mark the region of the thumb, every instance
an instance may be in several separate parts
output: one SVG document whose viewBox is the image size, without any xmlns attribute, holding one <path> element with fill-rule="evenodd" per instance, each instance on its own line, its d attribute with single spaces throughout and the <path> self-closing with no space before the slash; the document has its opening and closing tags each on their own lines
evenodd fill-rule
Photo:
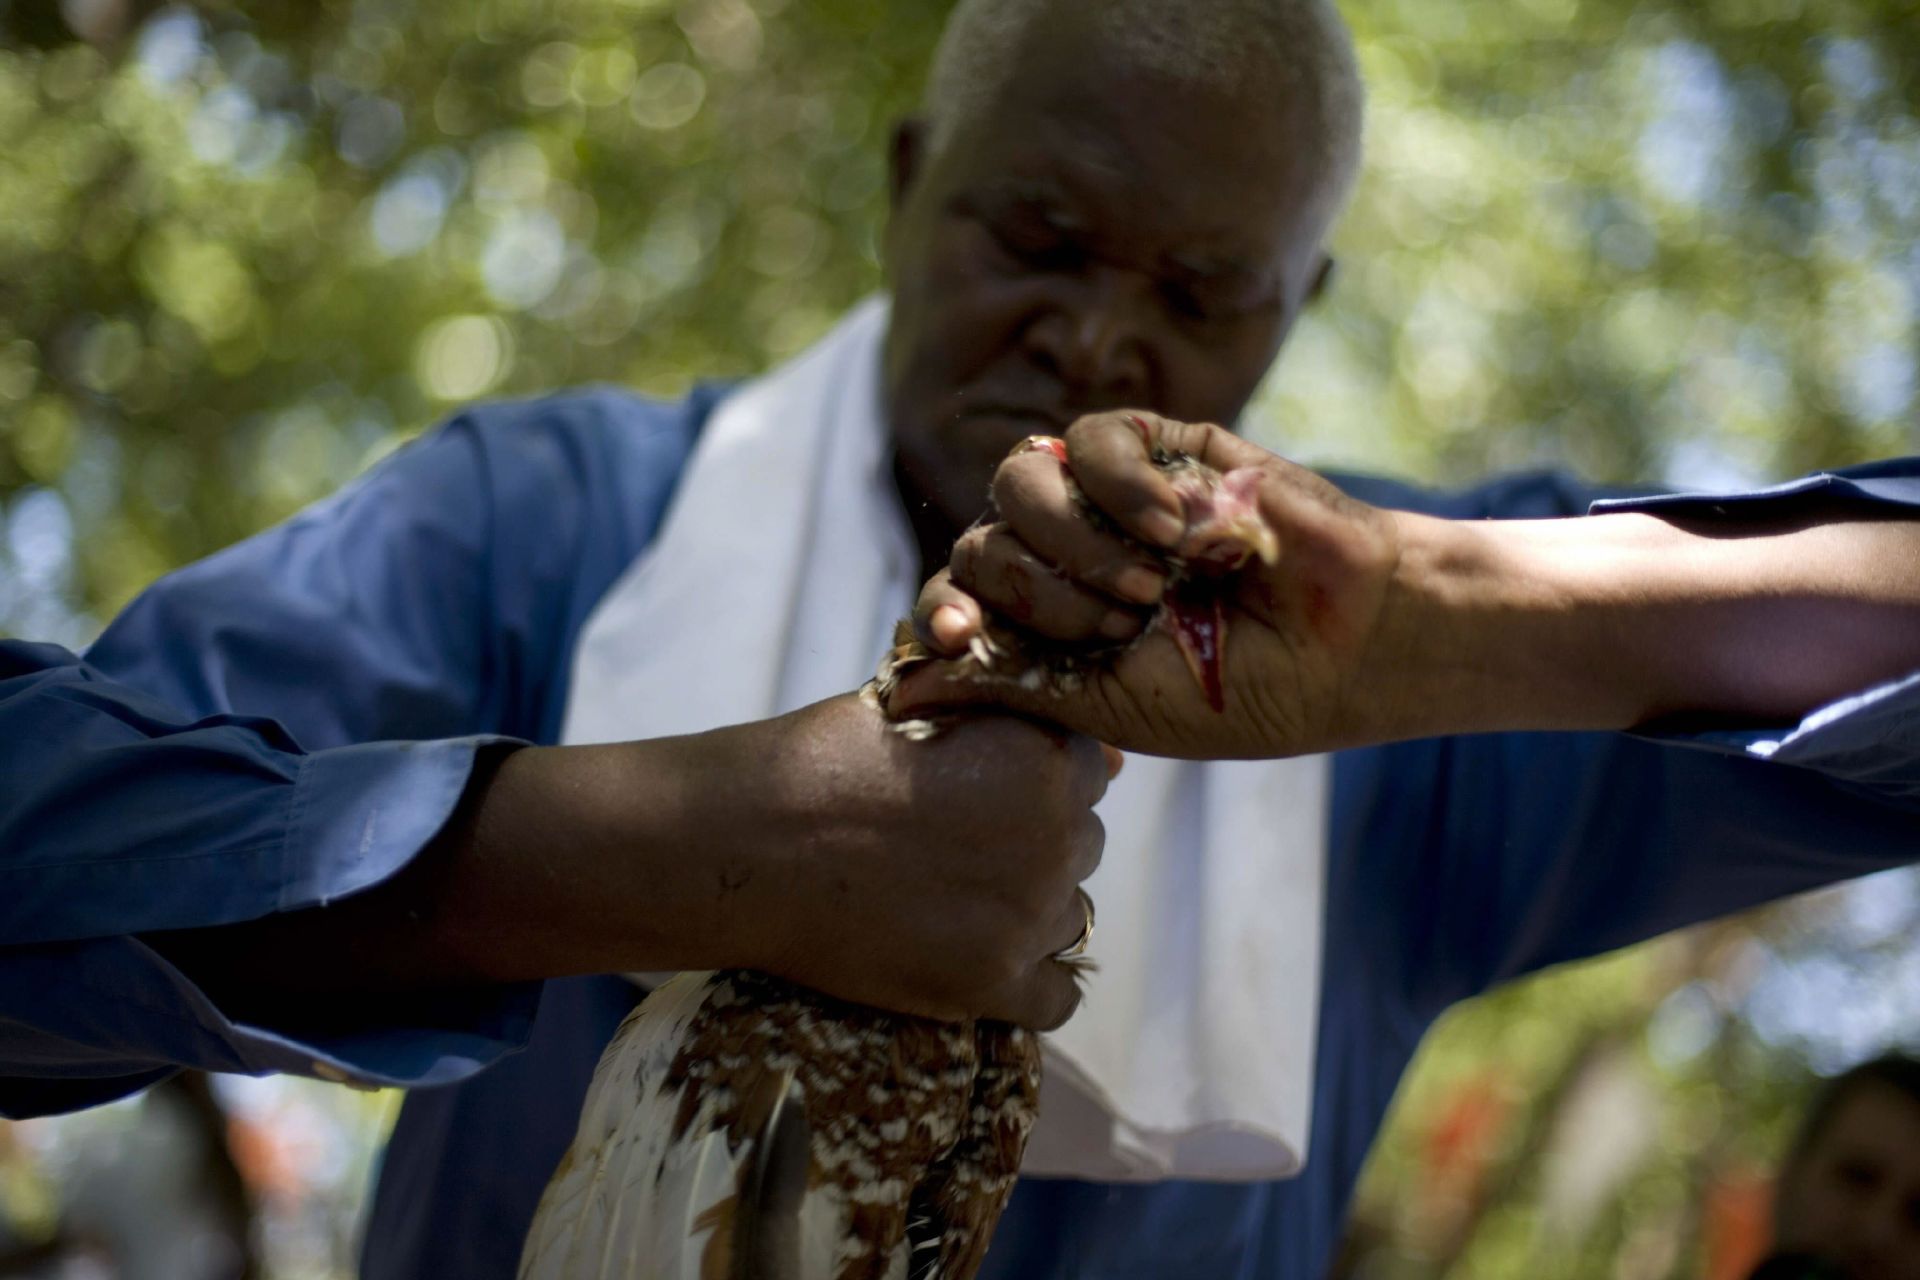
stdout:
<svg viewBox="0 0 1920 1280">
<path fill-rule="evenodd" d="M 1028 689 L 1015 678 L 996 676 L 961 658 L 922 663 L 899 679 L 887 696 L 884 710 L 893 719 L 921 718 L 968 707 L 993 706 L 1049 720 L 1048 708 L 1059 700 L 1044 689 Z"/>
<path fill-rule="evenodd" d="M 928 718 L 970 707 L 989 706 L 1052 722 L 1059 720 L 1059 697 L 1042 690 L 1029 689 L 1015 678 L 983 674 L 978 667 L 957 659 L 926 662 L 898 680 L 887 696 L 882 710 L 892 720 Z M 1099 744 L 1108 781 L 1117 778 L 1126 764 L 1123 750 L 1101 740 Z"/>
</svg>

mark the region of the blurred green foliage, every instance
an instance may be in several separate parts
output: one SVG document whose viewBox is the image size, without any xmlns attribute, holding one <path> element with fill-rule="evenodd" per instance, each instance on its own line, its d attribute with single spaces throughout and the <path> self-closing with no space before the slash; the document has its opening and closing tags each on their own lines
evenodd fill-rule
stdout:
<svg viewBox="0 0 1920 1280">
<path fill-rule="evenodd" d="M 27 507 L 41 549 L 0 594 L 0 626 L 33 632 L 51 594 L 80 616 L 100 620 L 161 570 L 207 553 L 329 491 L 393 442 L 468 399 L 605 379 L 674 392 L 697 378 L 748 372 L 799 348 L 877 281 L 873 241 L 883 207 L 887 124 L 909 104 L 940 5 L 867 2 L 782 7 L 721 0 L 685 4 L 554 2 L 439 6 L 367 1 L 352 4 L 163 10 L 116 27 L 101 48 L 59 30 L 0 51 L 0 489 L 59 495 Z M 72 570 L 46 565 L 62 515 L 72 530 Z"/>
<path fill-rule="evenodd" d="M 1767 1242 L 1772 1176 L 1801 1116 L 1816 1074 L 1829 1075 L 1892 1048 L 1920 1054 L 1920 877 L 1905 869 L 1869 878 L 1515 983 L 1453 1009 L 1430 1035 L 1401 1091 L 1355 1200 L 1346 1254 L 1333 1275 L 1371 1280 L 1460 1280 L 1523 1276 L 1531 1280 L 1745 1280 Z"/>
<path fill-rule="evenodd" d="M 798 349 L 878 281 L 888 124 L 911 106 L 946 0 L 335 0 L 298 5 L 0 0 L 0 632 L 80 643 L 151 578 L 287 515 L 464 401 L 604 379 L 670 394 L 699 378 L 751 372 Z M 1295 456 L 1447 482 L 1506 467 L 1556 464 L 1599 480 L 1747 481 L 1919 449 L 1920 269 L 1920 24 L 1910 0 L 1347 0 L 1371 93 L 1368 169 L 1337 239 L 1341 267 L 1330 295 L 1301 326 L 1245 428 Z M 1913 913 L 1862 951 L 1858 917 L 1914 905 L 1911 876 L 1553 975 L 1462 1009 L 1424 1055 L 1361 1194 L 1349 1267 L 1364 1275 L 1708 1275 L 1710 1221 L 1730 1220 L 1790 1115 L 1806 1064 L 1829 1070 L 1920 1025 L 1920 1010 L 1884 993 L 1920 990 Z M 1595 1133 L 1624 1134 L 1599 1192 L 1567 1180 Z"/>
<path fill-rule="evenodd" d="M 944 0 L 488 0 L 453 7 L 398 0 L 157 8 L 131 0 L 0 5 L 0 490 L 11 520 L 0 567 L 0 629 L 77 640 L 152 577 L 289 513 L 463 400 L 605 378 L 670 392 L 697 378 L 750 371 L 797 349 L 877 280 L 888 124 L 912 104 Z M 1914 448 L 1920 32 L 1909 2 L 1377 0 L 1349 5 L 1372 94 L 1369 170 L 1339 239 L 1344 268 L 1322 312 L 1303 325 L 1248 430 L 1298 455 L 1441 479 L 1546 462 L 1606 480 L 1769 475 Z"/>
</svg>

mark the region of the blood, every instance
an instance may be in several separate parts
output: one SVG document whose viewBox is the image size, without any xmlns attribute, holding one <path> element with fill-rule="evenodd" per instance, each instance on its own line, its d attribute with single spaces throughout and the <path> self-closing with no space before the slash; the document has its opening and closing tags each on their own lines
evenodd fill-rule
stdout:
<svg viewBox="0 0 1920 1280">
<path fill-rule="evenodd" d="M 1217 593 L 1209 591 L 1197 594 L 1189 590 L 1170 593 L 1164 603 L 1174 637 L 1194 677 L 1198 681 L 1211 708 L 1217 712 L 1224 712 L 1223 657 L 1225 622 L 1223 602 Z"/>
</svg>

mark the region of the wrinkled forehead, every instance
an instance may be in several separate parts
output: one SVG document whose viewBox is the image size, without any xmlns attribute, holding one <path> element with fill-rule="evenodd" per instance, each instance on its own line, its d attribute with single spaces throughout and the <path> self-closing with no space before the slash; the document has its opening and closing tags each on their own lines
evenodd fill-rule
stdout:
<svg viewBox="0 0 1920 1280">
<path fill-rule="evenodd" d="M 1177 75 L 1140 65 L 1101 40 L 1054 25 L 1030 35 L 998 93 L 955 134 L 948 149 L 949 183 L 1055 192 L 1075 205 L 1079 216 L 1207 253 L 1301 263 L 1315 254 L 1332 212 L 1315 111 L 1288 77 Z"/>
<path fill-rule="evenodd" d="M 1019 39 L 991 97 L 953 134 L 953 152 L 966 152 L 979 174 L 1018 164 L 1029 176 L 1042 167 L 1058 169 L 1060 177 L 1093 180 L 1134 201 L 1136 210 L 1177 204 L 1182 214 L 1219 226 L 1275 225 L 1298 234 L 1292 223 L 1329 220 L 1334 176 L 1327 172 L 1327 143 L 1305 70 L 1253 50 L 1229 63 L 1164 63 L 1092 22 L 1091 6 L 1052 6 Z"/>
</svg>

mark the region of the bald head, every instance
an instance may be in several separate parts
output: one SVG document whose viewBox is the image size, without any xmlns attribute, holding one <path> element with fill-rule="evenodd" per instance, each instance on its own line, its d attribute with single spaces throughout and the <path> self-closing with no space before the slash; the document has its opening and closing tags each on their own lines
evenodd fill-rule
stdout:
<svg viewBox="0 0 1920 1280">
<path fill-rule="evenodd" d="M 1034 33 L 1047 23 L 1070 19 L 1136 71 L 1174 83 L 1208 89 L 1238 101 L 1265 98 L 1302 125 L 1301 149 L 1312 155 L 1320 174 L 1321 198 L 1328 221 L 1351 193 L 1359 168 L 1365 99 L 1349 32 L 1330 0 L 964 0 L 959 0 L 950 16 L 931 69 L 925 103 L 929 147 L 937 153 L 969 124 L 983 118 L 1008 86 Z"/>
<path fill-rule="evenodd" d="M 944 562 L 952 538 L 979 514 L 996 464 L 1026 434 L 1059 431 L 1081 413 L 1123 407 L 1148 408 L 1185 421 L 1235 422 L 1303 309 L 1329 276 L 1324 237 L 1350 185 L 1359 154 L 1360 92 L 1347 35 L 1326 0 L 959 0 L 937 58 L 925 116 L 902 123 L 893 140 L 892 214 L 884 249 L 892 306 L 882 377 L 903 486 L 930 569 Z"/>
</svg>

